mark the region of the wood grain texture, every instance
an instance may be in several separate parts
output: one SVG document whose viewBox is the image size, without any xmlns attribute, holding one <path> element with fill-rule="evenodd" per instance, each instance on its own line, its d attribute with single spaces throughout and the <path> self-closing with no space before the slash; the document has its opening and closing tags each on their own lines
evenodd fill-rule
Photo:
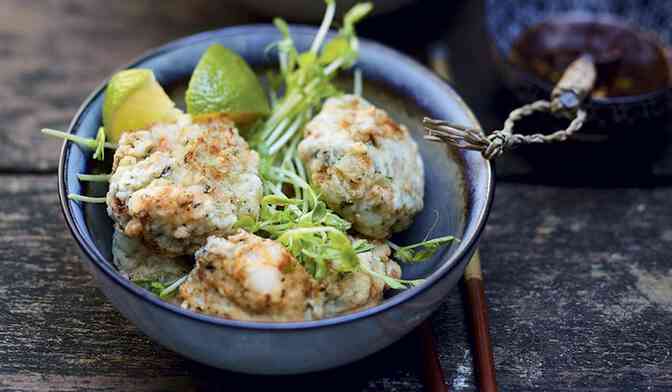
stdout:
<svg viewBox="0 0 672 392">
<path fill-rule="evenodd" d="M 93 89 L 114 70 L 148 49 L 186 35 L 229 25 L 248 22 L 252 19 L 243 10 L 224 1 L 197 0 L 125 1 L 50 0 L 41 1 L 3 0 L 0 9 L 0 57 L 2 64 L 0 75 L 0 99 L 3 103 L 0 110 L 0 171 L 49 171 L 54 169 L 60 144 L 55 140 L 44 142 L 39 130 L 43 127 L 66 128 L 79 106 Z"/>
<path fill-rule="evenodd" d="M 669 259 L 672 236 L 668 223 L 670 218 L 669 199 L 672 193 L 669 188 L 647 189 L 617 189 L 554 188 L 506 184 L 500 187 L 481 251 L 489 303 L 498 380 L 503 390 L 635 391 L 672 389 L 672 336 L 669 332 L 672 325 L 672 266 Z"/>
<path fill-rule="evenodd" d="M 432 327 L 431 321 L 424 320 L 416 329 L 415 332 L 419 344 L 417 349 L 421 352 L 422 361 L 420 366 L 422 383 L 426 392 L 449 392 L 443 369 L 439 360 L 437 344 Z"/>
<path fill-rule="evenodd" d="M 672 230 L 662 222 L 668 222 L 670 189 L 595 190 L 512 185 L 501 185 L 481 249 L 485 276 L 498 378 L 501 391 L 637 391 L 672 389 L 672 335 L 672 273 L 669 262 Z M 281 387 L 297 390 L 354 391 L 421 391 L 418 342 L 412 335 L 380 353 L 344 368 L 300 377 L 252 377 L 216 370 L 185 359 L 148 340 L 104 299 L 78 259 L 76 247 L 63 224 L 57 204 L 54 175 L 22 176 L 0 176 L 0 295 L 0 389 L 20 391 L 47 390 L 83 391 L 128 390 L 159 391 L 206 390 L 262 390 Z M 451 391 L 474 391 L 472 362 L 462 298 L 456 289 L 432 319 L 440 358 Z M 538 210 L 525 208 L 534 204 Z"/>
<path fill-rule="evenodd" d="M 472 258 L 465 271 L 464 277 L 465 295 L 468 304 L 470 319 L 470 328 L 472 347 L 477 384 L 481 392 L 497 392 L 496 374 L 493 351 L 490 333 L 489 312 L 486 300 L 484 281 L 482 275 L 479 253 L 476 253 Z"/>
<path fill-rule="evenodd" d="M 318 388 L 331 391 L 388 390 L 419 391 L 421 387 L 418 378 L 412 337 L 388 350 L 358 363 L 339 370 L 295 378 L 250 377 L 216 370 L 192 362 L 162 348 L 148 339 L 129 323 L 102 297 L 91 277 L 80 263 L 75 245 L 63 222 L 57 200 L 55 175 L 25 176 L 0 176 L 0 267 L 4 273 L 0 277 L 0 294 L 4 300 L 0 302 L 0 390 L 30 391 L 34 390 L 101 391 L 109 390 L 182 391 L 191 388 L 202 390 L 260 390 L 280 386 L 303 389 Z M 459 314 L 461 309 L 456 301 L 453 312 Z"/>
<path fill-rule="evenodd" d="M 148 48 L 180 36 L 249 19 L 249 15 L 225 1 L 196 0 L 130 1 L 47 0 L 43 1 L 3 0 L 0 9 L 0 122 L 0 211 L 0 381 L 0 391 L 101 391 L 124 390 L 159 391 L 226 390 L 421 391 L 418 344 L 414 335 L 371 357 L 340 369 L 299 377 L 252 377 L 215 370 L 188 360 L 158 346 L 129 324 L 102 296 L 79 261 L 75 247 L 63 223 L 57 203 L 55 175 L 14 175 L 27 172 L 54 172 L 59 144 L 36 133 L 41 126 L 64 128 L 85 96 L 112 70 Z M 500 183 L 481 249 L 498 379 L 501 391 L 672 391 L 672 288 L 670 187 L 593 189 Z M 459 87 L 486 125 L 500 123 L 492 103 L 500 102 L 489 70 L 471 66 L 487 60 L 477 49 L 484 34 L 479 30 L 480 1 L 451 13 L 456 22 L 447 24 L 447 41 L 460 56 L 455 69 Z M 472 358 L 461 291 L 455 290 L 432 319 L 441 363 L 451 391 L 474 391 Z M 500 172 L 519 181 L 530 167 L 521 168 L 512 160 L 503 160 Z M 471 68 L 471 78 L 461 76 Z"/>
</svg>

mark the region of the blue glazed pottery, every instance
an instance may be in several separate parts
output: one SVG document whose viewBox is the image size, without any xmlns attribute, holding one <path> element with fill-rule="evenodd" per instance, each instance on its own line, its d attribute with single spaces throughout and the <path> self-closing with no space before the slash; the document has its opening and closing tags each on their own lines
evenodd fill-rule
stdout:
<svg viewBox="0 0 672 392">
<path fill-rule="evenodd" d="M 152 339 L 189 358 L 219 368 L 255 374 L 294 374 L 331 368 L 360 359 L 389 345 L 405 335 L 432 313 L 455 286 L 476 246 L 487 217 L 493 194 L 493 172 L 490 165 L 479 153 L 452 150 L 444 145 L 422 141 L 421 119 L 424 115 L 476 127 L 477 121 L 456 93 L 431 72 L 413 60 L 391 49 L 362 39 L 359 66 L 365 77 L 364 97 L 389 111 L 394 118 L 407 125 L 418 142 L 426 167 L 425 209 L 417 217 L 412 227 L 393 239 L 399 243 L 421 240 L 433 226 L 432 235 L 454 235 L 462 240 L 437 253 L 433 259 L 425 263 L 403 266 L 405 279 L 426 278 L 426 282 L 412 289 L 391 294 L 382 304 L 359 312 L 325 320 L 293 323 L 263 323 L 228 320 L 195 313 L 165 302 L 119 275 L 111 262 L 111 244 L 112 224 L 102 204 L 79 204 L 67 199 L 68 192 L 103 195 L 106 189 L 86 188 L 77 180 L 76 173 L 91 172 L 94 164 L 89 158 L 90 153 L 70 143 L 64 145 L 59 162 L 59 195 L 65 220 L 83 254 L 82 258 L 98 282 L 101 289 L 119 311 Z M 271 25 L 251 25 L 224 29 L 187 37 L 151 51 L 127 66 L 151 68 L 160 83 L 167 87 L 178 85 L 188 79 L 202 53 L 213 43 L 219 43 L 237 52 L 258 69 L 275 66 L 274 56 L 264 49 L 281 37 Z M 101 123 L 101 110 L 105 87 L 103 83 L 84 103 L 72 122 L 69 131 L 77 135 L 93 137 Z M 293 27 L 291 31 L 299 50 L 308 48 L 316 30 L 308 27 Z"/>
</svg>

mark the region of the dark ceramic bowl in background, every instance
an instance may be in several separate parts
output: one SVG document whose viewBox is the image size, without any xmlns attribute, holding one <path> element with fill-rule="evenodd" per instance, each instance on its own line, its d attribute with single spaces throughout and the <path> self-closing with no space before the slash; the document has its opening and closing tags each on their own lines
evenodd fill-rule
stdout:
<svg viewBox="0 0 672 392">
<path fill-rule="evenodd" d="M 508 1 L 486 0 L 486 24 L 494 55 L 494 60 L 506 85 L 524 102 L 531 102 L 538 99 L 548 99 L 553 86 L 529 73 L 510 61 L 511 47 L 521 34 L 531 27 L 550 18 L 571 14 L 573 19 L 601 19 L 609 21 L 622 21 L 643 31 L 655 33 L 667 47 L 672 47 L 672 7 L 669 0 L 518 0 Z M 588 104 L 589 120 L 585 131 L 589 133 L 608 134 L 615 131 L 638 125 L 664 120 L 672 110 L 672 88 L 668 87 L 643 95 L 594 99 Z M 585 140 L 602 140 L 594 137 Z"/>
<path fill-rule="evenodd" d="M 478 125 L 473 115 L 454 91 L 421 65 L 394 50 L 362 39 L 359 65 L 366 80 L 364 95 L 389 111 L 398 120 L 408 125 L 419 144 L 426 168 L 425 209 L 417 217 L 412 227 L 394 240 L 401 242 L 421 240 L 432 225 L 438 212 L 440 219 L 433 231 L 434 236 L 451 234 L 460 237 L 461 241 L 441 251 L 431 260 L 422 264 L 404 266 L 404 278 L 428 278 L 419 286 L 393 295 L 378 306 L 355 313 L 319 321 L 288 323 L 263 323 L 226 320 L 192 312 L 164 302 L 120 276 L 111 263 L 111 241 L 112 225 L 103 205 L 80 204 L 66 199 L 68 193 L 104 192 L 103 189 L 84 189 L 75 174 L 90 171 L 93 165 L 88 153 L 69 143 L 64 145 L 59 164 L 59 195 L 66 222 L 83 254 L 83 259 L 96 278 L 103 292 L 122 314 L 153 339 L 173 350 L 197 361 L 216 367 L 249 373 L 270 374 L 291 374 L 326 369 L 354 361 L 383 348 L 409 332 L 436 309 L 460 278 L 481 234 L 493 195 L 493 174 L 490 164 L 475 152 L 453 151 L 442 145 L 423 141 L 420 120 L 425 115 L 471 126 Z M 219 43 L 237 52 L 255 67 L 274 66 L 273 57 L 265 53 L 265 48 L 281 37 L 270 24 L 230 28 L 204 33 L 179 40 L 150 52 L 128 66 L 150 68 L 165 87 L 187 81 L 200 56 L 210 44 Z M 69 131 L 82 136 L 92 137 L 101 123 L 101 109 L 105 85 L 101 85 L 85 102 L 72 122 Z M 292 34 L 300 50 L 308 48 L 316 30 L 305 27 L 292 27 Z"/>
</svg>

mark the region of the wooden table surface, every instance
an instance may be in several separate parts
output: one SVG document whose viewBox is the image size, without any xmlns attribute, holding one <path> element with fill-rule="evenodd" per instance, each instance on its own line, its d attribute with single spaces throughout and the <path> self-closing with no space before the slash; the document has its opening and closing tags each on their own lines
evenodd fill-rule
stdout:
<svg viewBox="0 0 672 392">
<path fill-rule="evenodd" d="M 256 19 L 224 1 L 109 1 L 63 0 L 41 1 L 3 0 L 0 9 L 0 262 L 0 389 L 14 391 L 55 390 L 72 391 L 135 390 L 150 391 L 229 390 L 422 391 L 418 369 L 417 342 L 412 335 L 382 352 L 343 368 L 299 377 L 253 377 L 216 370 L 180 357 L 151 341 L 126 320 L 105 300 L 77 257 L 76 246 L 65 228 L 57 202 L 55 169 L 60 143 L 40 136 L 40 127 L 64 128 L 88 93 L 117 67 L 151 47 L 190 33 Z M 672 224 L 672 189 L 667 185 L 590 187 L 542 185 L 532 177 L 506 176 L 518 169 L 515 159 L 502 162 L 496 198 L 481 246 L 499 385 L 503 391 L 672 391 Z M 475 391 L 472 358 L 462 296 L 457 288 L 432 319 L 442 364 L 452 391 Z M 458 56 L 457 67 L 467 59 L 484 61 L 462 37 L 479 37 L 479 3 L 454 9 L 453 23 L 444 24 L 446 42 Z M 479 68 L 456 84 L 486 125 L 494 126 L 500 119 L 491 112 L 490 74 Z M 367 34 L 384 37 L 373 21 Z"/>
</svg>

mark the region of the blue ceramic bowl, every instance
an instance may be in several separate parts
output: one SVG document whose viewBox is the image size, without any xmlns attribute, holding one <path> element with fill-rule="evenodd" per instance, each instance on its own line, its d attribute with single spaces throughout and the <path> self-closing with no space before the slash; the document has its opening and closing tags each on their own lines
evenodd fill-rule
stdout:
<svg viewBox="0 0 672 392">
<path fill-rule="evenodd" d="M 404 278 L 427 278 L 423 285 L 390 296 L 380 305 L 359 312 L 325 320 L 293 323 L 263 323 L 226 320 L 192 312 L 164 302 L 120 276 L 111 263 L 111 243 L 112 225 L 103 205 L 83 205 L 66 199 L 67 193 L 103 194 L 104 189 L 84 189 L 75 174 L 92 170 L 90 154 L 69 143 L 64 145 L 59 162 L 59 195 L 66 222 L 83 253 L 83 259 L 96 278 L 103 292 L 122 314 L 152 338 L 165 346 L 194 360 L 223 369 L 258 374 L 289 374 L 321 370 L 349 363 L 382 349 L 405 335 L 433 312 L 459 280 L 483 229 L 493 195 L 493 174 L 491 166 L 479 153 L 451 150 L 442 145 L 423 141 L 420 119 L 425 115 L 477 127 L 477 121 L 456 93 L 424 67 L 398 52 L 373 42 L 362 40 L 359 65 L 366 79 L 364 96 L 387 109 L 400 121 L 408 125 L 419 144 L 426 166 L 426 184 L 425 209 L 416 219 L 414 225 L 394 240 L 400 242 L 421 240 L 432 225 L 434 236 L 452 234 L 462 239 L 454 245 L 440 252 L 429 262 L 404 267 Z M 164 87 L 187 81 L 201 55 L 210 44 L 219 43 L 237 52 L 255 67 L 274 66 L 274 57 L 265 53 L 265 47 L 281 38 L 273 26 L 257 25 L 230 28 L 194 35 L 153 50 L 128 66 L 151 68 Z M 101 112 L 105 83 L 86 100 L 70 125 L 69 133 L 92 137 L 101 123 Z M 308 27 L 295 27 L 291 29 L 298 48 L 308 48 L 316 30 Z"/>
</svg>

